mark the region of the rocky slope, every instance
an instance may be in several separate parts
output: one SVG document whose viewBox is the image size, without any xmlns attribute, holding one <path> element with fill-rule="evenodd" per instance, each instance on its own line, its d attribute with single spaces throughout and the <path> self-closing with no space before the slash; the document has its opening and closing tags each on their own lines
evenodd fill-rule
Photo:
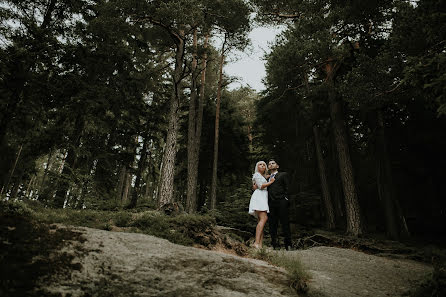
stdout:
<svg viewBox="0 0 446 297">
<path fill-rule="evenodd" d="M 212 251 L 178 245 L 152 236 L 135 233 L 115 232 L 79 227 L 69 227 L 72 231 L 80 233 L 85 240 L 69 242 L 61 252 L 72 258 L 71 264 L 77 264 L 81 269 L 72 271 L 71 274 L 58 274 L 40 281 L 40 289 L 50 295 L 75 296 L 297 296 L 296 292 L 290 288 L 287 274 L 283 269 L 272 266 L 263 261 L 241 257 L 217 251 Z M 391 259 L 367 254 L 347 249 L 328 247 L 316 247 L 311 249 L 287 252 L 290 256 L 298 255 L 312 276 L 309 296 L 348 296 L 403 296 L 411 289 L 417 286 L 433 270 L 429 265 L 409 260 Z"/>
</svg>

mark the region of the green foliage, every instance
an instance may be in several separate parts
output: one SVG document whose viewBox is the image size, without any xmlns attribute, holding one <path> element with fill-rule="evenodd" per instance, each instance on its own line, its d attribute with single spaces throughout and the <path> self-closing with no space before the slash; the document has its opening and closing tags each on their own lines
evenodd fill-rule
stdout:
<svg viewBox="0 0 446 297">
<path fill-rule="evenodd" d="M 218 205 L 218 212 L 215 213 L 216 220 L 219 225 L 231 227 L 236 229 L 243 230 L 249 232 L 254 232 L 256 224 L 257 224 L 256 220 L 253 216 L 248 214 L 248 208 L 250 199 L 252 192 L 252 183 L 250 177 L 246 177 L 243 181 L 238 187 L 233 190 L 229 197 L 224 201 Z"/>
<path fill-rule="evenodd" d="M 64 228 L 58 228 L 36 221 L 32 216 L 38 211 L 31 211 L 29 207 L 23 203 L 17 202 L 10 202 L 0 201 L 0 236 L 1 240 L 0 261 L 0 296 L 49 296 L 47 292 L 42 292 L 37 281 L 63 273 L 81 269 L 81 265 L 76 261 L 73 262 L 75 255 L 61 251 L 67 241 L 77 241 L 81 242 L 86 239 L 81 238 L 81 234 Z M 86 251 L 78 249 L 75 244 L 76 255 L 80 255 Z"/>
<path fill-rule="evenodd" d="M 290 252 L 280 251 L 269 251 L 264 248 L 258 250 L 254 250 L 251 252 L 251 256 L 257 259 L 263 260 L 269 262 L 270 264 L 284 268 L 287 272 L 291 287 L 295 289 L 299 293 L 308 293 L 308 282 L 311 277 L 302 264 L 300 259 L 298 255 L 294 253 Z"/>
<path fill-rule="evenodd" d="M 1 202 L 0 206 L 0 210 L 6 214 L 22 217 L 29 217 L 48 224 L 57 223 L 68 225 L 80 226 L 108 230 L 114 230 L 116 226 L 130 232 L 139 232 L 163 238 L 177 244 L 188 245 L 198 244 L 206 246 L 217 243 L 213 230 L 216 223 L 215 219 L 208 215 L 195 215 L 183 214 L 172 217 L 158 211 L 144 211 L 140 212 L 122 211 L 110 211 L 88 210 L 58 209 L 44 208 L 41 204 L 37 203 L 26 204 L 22 202 Z"/>
<path fill-rule="evenodd" d="M 270 262 L 274 265 L 280 266 L 285 268 L 289 275 L 291 285 L 297 292 L 304 293 L 308 292 L 308 286 L 307 284 L 310 278 L 310 276 L 303 266 L 297 254 L 284 252 L 279 252 L 279 253 L 270 258 Z"/>
<path fill-rule="evenodd" d="M 186 214 L 170 217 L 158 212 L 146 212 L 137 216 L 130 225 L 139 229 L 144 233 L 167 239 L 172 242 L 185 245 L 200 244 L 208 245 L 201 240 L 212 233 L 212 229 L 215 224 L 215 220 L 211 216 L 191 215 Z"/>
<path fill-rule="evenodd" d="M 0 200 L 0 213 L 2 213 L 2 215 L 14 217 L 22 217 L 29 218 L 33 216 L 34 214 L 33 210 L 30 208 L 25 204 L 21 202 Z"/>
<path fill-rule="evenodd" d="M 382 200 L 377 199 L 377 189 L 382 186 L 381 176 L 377 170 L 377 163 L 391 162 L 390 175 L 394 175 L 394 182 L 385 185 L 398 196 L 395 200 L 401 202 L 403 215 L 418 213 L 408 225 L 422 235 L 426 229 L 435 229 L 444 233 L 444 228 L 440 227 L 446 205 L 437 198 L 444 196 L 442 190 L 437 190 L 442 183 L 442 177 L 436 173 L 445 160 L 438 147 L 446 148 L 446 143 L 438 137 L 446 126 L 444 118 L 445 70 L 445 7 L 441 1 L 390 1 L 385 0 L 367 1 L 281 1 L 255 0 L 261 21 L 285 24 L 285 30 L 277 39 L 266 59 L 266 90 L 258 102 L 254 147 L 262 147 L 281 160 L 281 169 L 291 173 L 291 195 L 301 197 L 309 192 L 316 193 L 314 203 L 320 204 L 321 188 L 316 156 L 314 150 L 313 125 L 320 127 L 320 141 L 330 193 L 337 208 L 337 223 L 340 227 L 344 219 L 340 207 L 343 203 L 337 155 L 330 112 L 330 100 L 336 99 L 341 102 L 349 140 L 350 152 L 356 178 L 360 206 L 368 220 L 380 217 L 383 211 Z M 434 198 L 428 203 L 419 199 L 420 194 L 414 194 L 418 187 L 429 188 Z M 418 204 L 432 204 L 433 210 L 441 207 L 442 211 L 435 211 L 435 219 L 420 210 Z M 415 186 L 409 179 L 413 181 L 428 178 L 427 171 L 434 175 L 433 185 Z M 302 218 L 305 211 L 300 204 L 292 212 L 291 218 Z M 379 230 L 383 230 L 385 222 L 381 219 L 374 223 Z M 333 66 L 333 77 L 327 77 L 327 64 Z M 389 155 L 385 156 L 379 146 L 384 141 Z M 426 227 L 421 221 L 430 221 L 430 227 Z M 274 124 L 263 124 L 264 117 Z M 418 173 L 416 178 L 406 170 Z M 420 163 L 415 156 L 424 158 Z M 430 164 L 424 169 L 422 164 Z"/>
<path fill-rule="evenodd" d="M 115 214 L 113 218 L 113 223 L 118 227 L 125 227 L 130 225 L 132 221 L 133 215 L 133 213 L 128 212 L 124 211 L 120 211 Z"/>
</svg>

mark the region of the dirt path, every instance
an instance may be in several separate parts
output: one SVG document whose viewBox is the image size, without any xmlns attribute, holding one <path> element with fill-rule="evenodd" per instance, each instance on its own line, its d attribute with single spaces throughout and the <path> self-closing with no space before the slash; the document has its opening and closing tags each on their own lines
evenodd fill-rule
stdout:
<svg viewBox="0 0 446 297">
<path fill-rule="evenodd" d="M 82 265 L 81 271 L 73 271 L 70 277 L 54 276 L 50 282 L 42 285 L 49 292 L 65 295 L 80 296 L 298 296 L 288 285 L 287 275 L 283 270 L 258 260 L 244 258 L 219 252 L 205 250 L 173 244 L 166 240 L 138 233 L 113 232 L 87 228 L 74 228 L 86 238 L 84 243 L 74 242 L 77 247 L 69 246 L 64 250 L 77 256 L 74 261 Z M 344 249 L 319 247 L 301 251 L 285 252 L 299 255 L 303 263 L 313 276 L 310 286 L 310 296 L 355 296 L 399 296 L 418 283 L 427 274 L 432 270 L 430 266 L 407 260 L 393 260 Z M 75 250 L 83 249 L 87 252 L 81 257 Z"/>
</svg>

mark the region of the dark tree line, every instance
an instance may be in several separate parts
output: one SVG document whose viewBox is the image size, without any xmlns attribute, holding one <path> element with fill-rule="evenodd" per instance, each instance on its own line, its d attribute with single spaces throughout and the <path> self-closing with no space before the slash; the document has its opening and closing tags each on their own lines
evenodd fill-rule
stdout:
<svg viewBox="0 0 446 297">
<path fill-rule="evenodd" d="M 217 208 L 223 216 L 237 213 L 237 218 L 227 218 L 240 225 L 248 219 L 245 211 L 249 200 L 249 177 L 256 160 L 275 157 L 292 178 L 292 217 L 295 223 L 341 229 L 357 236 L 370 232 L 385 232 L 392 238 L 443 232 L 446 208 L 443 196 L 446 140 L 445 99 L 445 4 L 441 1 L 373 0 L 333 1 L 205 0 L 158 1 L 133 0 L 59 1 L 8 0 L 0 4 L 0 182 L 2 199 L 33 199 L 52 207 L 115 209 L 140 207 L 169 208 L 183 205 L 188 212 Z M 254 11 L 259 23 L 286 25 L 267 58 L 266 90 L 260 95 L 247 88 L 228 90 L 231 79 L 224 74 L 225 57 L 231 49 L 245 49 Z"/>
<path fill-rule="evenodd" d="M 229 47 L 243 48 L 249 27 L 249 7 L 242 1 L 142 1 L 68 1 L 3 1 L 0 9 L 1 31 L 0 61 L 1 127 L 0 133 L 1 167 L 1 195 L 9 199 L 33 199 L 54 207 L 95 208 L 112 208 L 145 206 L 162 207 L 176 202 L 187 206 L 188 211 L 193 212 L 207 205 L 208 189 L 212 168 L 197 166 L 211 156 L 208 143 L 214 123 L 219 53 L 208 40 L 226 35 Z M 239 114 L 222 114 L 220 118 L 222 139 L 237 145 L 221 143 L 222 148 L 230 150 L 219 154 L 224 164 L 217 169 L 221 172 L 237 161 L 247 167 L 247 140 L 242 136 L 245 123 Z M 235 108 L 227 104 L 235 95 L 226 90 L 228 77 L 223 76 L 222 113 Z M 190 175 L 192 192 L 187 203 L 187 181 Z M 188 166 L 187 158 L 194 167 L 188 175 L 182 170 Z M 228 158 L 227 153 L 241 155 L 241 161 Z M 185 147 L 193 148 L 187 156 L 181 155 Z M 200 132 L 188 131 L 188 122 Z"/>
<path fill-rule="evenodd" d="M 303 224 L 313 221 L 317 225 L 323 218 L 328 229 L 339 227 L 354 235 L 360 235 L 366 232 L 385 231 L 392 239 L 406 237 L 411 234 L 421 236 L 445 231 L 446 205 L 442 198 L 445 192 L 440 186 L 445 182 L 444 174 L 440 173 L 446 162 L 443 152 L 446 148 L 444 133 L 446 122 L 444 115 L 445 76 L 444 65 L 446 55 L 445 4 L 441 1 L 376 1 L 301 1 L 255 1 L 259 6 L 259 15 L 265 22 L 278 22 L 286 25 L 286 29 L 277 40 L 271 53 L 267 57 L 267 89 L 258 105 L 259 117 L 268 117 L 275 125 L 261 125 L 264 138 L 260 138 L 293 176 L 293 193 L 296 197 L 295 219 Z M 319 207 L 323 216 L 310 212 Z"/>
</svg>

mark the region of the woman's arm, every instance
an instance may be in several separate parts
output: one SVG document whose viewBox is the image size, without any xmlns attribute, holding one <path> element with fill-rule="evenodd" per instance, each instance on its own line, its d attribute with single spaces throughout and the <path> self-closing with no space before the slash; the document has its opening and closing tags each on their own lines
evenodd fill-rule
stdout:
<svg viewBox="0 0 446 297">
<path fill-rule="evenodd" d="M 275 180 L 274 176 L 273 178 L 271 178 L 269 182 L 265 183 L 262 184 L 260 188 L 263 189 L 271 185 Z"/>
</svg>

